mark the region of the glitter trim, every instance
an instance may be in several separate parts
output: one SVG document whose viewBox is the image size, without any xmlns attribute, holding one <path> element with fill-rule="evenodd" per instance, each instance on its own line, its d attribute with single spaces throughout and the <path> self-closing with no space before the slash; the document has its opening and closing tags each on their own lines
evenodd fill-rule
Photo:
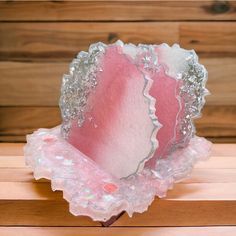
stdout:
<svg viewBox="0 0 236 236">
<path fill-rule="evenodd" d="M 77 56 L 77 58 L 73 60 L 70 66 L 70 74 L 64 74 L 61 89 L 61 95 L 60 99 L 59 104 L 61 111 L 61 115 L 63 120 L 62 127 L 61 131 L 64 138 L 67 138 L 70 129 L 72 124 L 72 120 L 78 117 L 78 126 L 82 126 L 83 122 L 84 122 L 87 102 L 90 92 L 96 87 L 97 83 L 96 78 L 96 74 L 101 71 L 99 64 L 99 58 L 103 55 L 105 51 L 106 45 L 102 43 L 97 43 L 91 45 L 88 52 L 81 51 Z"/>
</svg>

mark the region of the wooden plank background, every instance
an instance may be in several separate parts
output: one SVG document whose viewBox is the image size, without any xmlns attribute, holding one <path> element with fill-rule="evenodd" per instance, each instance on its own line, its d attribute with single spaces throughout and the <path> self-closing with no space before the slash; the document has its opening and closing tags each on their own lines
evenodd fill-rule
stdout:
<svg viewBox="0 0 236 236">
<path fill-rule="evenodd" d="M 181 47 L 196 50 L 200 57 L 200 62 L 205 65 L 209 72 L 208 87 L 212 94 L 207 99 L 207 103 L 203 111 L 203 117 L 196 121 L 198 134 L 205 136 L 216 142 L 236 142 L 236 136 L 236 1 L 114 1 L 0 1 L 0 8 L 0 141 L 20 142 L 25 140 L 25 135 L 40 127 L 53 127 L 61 122 L 60 113 L 58 107 L 58 100 L 62 75 L 68 71 L 68 67 L 70 62 L 80 50 L 87 50 L 89 44 L 99 41 L 110 43 L 120 39 L 125 42 L 158 44 L 164 42 L 171 44 L 179 43 Z"/>
</svg>

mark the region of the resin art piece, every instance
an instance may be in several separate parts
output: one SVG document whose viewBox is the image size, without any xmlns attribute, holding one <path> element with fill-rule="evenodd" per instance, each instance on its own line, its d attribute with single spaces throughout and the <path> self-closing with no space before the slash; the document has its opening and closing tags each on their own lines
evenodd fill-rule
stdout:
<svg viewBox="0 0 236 236">
<path fill-rule="evenodd" d="M 138 44 L 140 45 L 126 44 L 119 41 L 109 45 L 101 43 L 92 44 L 87 52 L 81 51 L 70 65 L 69 72 L 63 76 L 59 105 L 61 110 L 62 124 L 52 129 L 40 129 L 27 136 L 27 143 L 24 150 L 27 164 L 32 168 L 36 179 L 45 178 L 51 180 L 52 190 L 63 190 L 63 196 L 69 203 L 70 212 L 76 216 L 81 215 L 89 216 L 96 221 L 106 221 L 124 211 L 131 217 L 135 212 L 141 213 L 146 211 L 156 196 L 161 198 L 166 196 L 168 189 L 172 188 L 174 183 L 181 180 L 189 175 L 195 163 L 208 157 L 211 145 L 206 139 L 196 136 L 193 120 L 199 117 L 208 91 L 205 87 L 207 72 L 204 66 L 198 63 L 198 58 L 194 50 L 186 50 L 181 48 L 176 44 L 169 46 L 167 44 L 153 45 Z"/>
</svg>

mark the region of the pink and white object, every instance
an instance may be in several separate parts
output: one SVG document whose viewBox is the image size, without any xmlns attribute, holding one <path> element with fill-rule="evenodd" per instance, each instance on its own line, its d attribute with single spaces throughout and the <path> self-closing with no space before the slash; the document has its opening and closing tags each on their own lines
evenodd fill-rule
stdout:
<svg viewBox="0 0 236 236">
<path fill-rule="evenodd" d="M 205 86 L 207 78 L 207 70 L 198 62 L 198 58 L 193 50 L 184 50 L 175 44 L 171 47 L 166 44 L 156 45 L 141 45 L 126 44 L 118 41 L 114 44 L 108 45 L 97 43 L 90 46 L 88 52 L 80 52 L 77 57 L 71 62 L 69 74 L 64 75 L 61 91 L 60 105 L 63 122 L 61 126 L 50 129 L 40 129 L 27 137 L 27 143 L 25 147 L 26 163 L 33 167 L 35 179 L 46 178 L 51 180 L 53 190 L 62 190 L 64 198 L 70 203 L 70 212 L 75 215 L 85 215 L 90 217 L 94 220 L 105 221 L 125 210 L 131 217 L 134 212 L 142 212 L 146 210 L 153 200 L 155 196 L 164 197 L 168 189 L 172 187 L 173 183 L 179 181 L 188 175 L 197 161 L 205 159 L 209 156 L 211 143 L 204 139 L 196 136 L 193 119 L 200 116 L 200 112 L 205 102 L 204 97 L 208 92 Z"/>
</svg>

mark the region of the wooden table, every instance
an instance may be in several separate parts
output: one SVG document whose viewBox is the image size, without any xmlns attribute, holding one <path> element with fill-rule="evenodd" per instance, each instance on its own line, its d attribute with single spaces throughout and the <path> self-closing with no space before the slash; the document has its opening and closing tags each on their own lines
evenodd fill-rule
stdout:
<svg viewBox="0 0 236 236">
<path fill-rule="evenodd" d="M 153 235 L 163 236 L 170 235 L 174 236 L 193 235 L 236 236 L 236 144 L 215 144 L 213 147 L 212 158 L 208 161 L 197 164 L 190 178 L 175 185 L 174 189 L 168 192 L 167 198 L 162 199 L 156 199 L 151 206 L 148 211 L 142 214 L 136 214 L 130 219 L 125 213 L 109 228 L 101 227 L 100 222 L 94 222 L 86 217 L 75 217 L 70 214 L 68 210 L 68 203 L 62 199 L 62 193 L 58 191 L 54 192 L 51 191 L 50 183 L 46 180 L 35 181 L 29 168 L 25 166 L 24 161 L 22 148 L 23 144 L 18 144 L 2 143 L 0 146 L 0 235 L 3 236 L 15 235 L 20 236 L 45 235 L 43 236 L 54 235 L 64 236 L 75 235 L 84 235 L 88 236 L 93 235 Z"/>
</svg>

